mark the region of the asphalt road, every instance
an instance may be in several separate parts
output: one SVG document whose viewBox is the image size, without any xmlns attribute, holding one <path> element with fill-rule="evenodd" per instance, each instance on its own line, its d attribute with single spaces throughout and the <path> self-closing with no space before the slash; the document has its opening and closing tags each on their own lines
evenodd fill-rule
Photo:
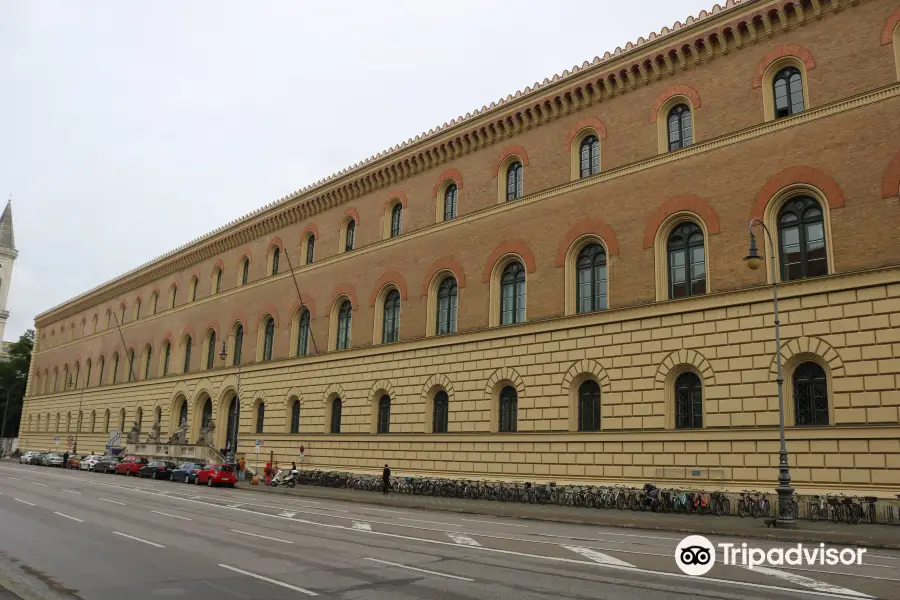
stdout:
<svg viewBox="0 0 900 600">
<path fill-rule="evenodd" d="M 328 598 L 377 600 L 603 598 L 627 599 L 664 598 L 900 598 L 900 553 L 884 550 L 868 551 L 863 566 L 784 567 L 762 571 L 717 563 L 703 578 L 683 575 L 672 558 L 681 535 L 451 514 L 362 504 L 298 499 L 267 494 L 4 463 L 0 465 L 0 585 L 16 590 L 3 576 L 13 568 L 44 598 L 76 597 L 86 600 L 181 598 L 237 599 Z M 712 539 L 773 548 L 777 542 Z"/>
</svg>

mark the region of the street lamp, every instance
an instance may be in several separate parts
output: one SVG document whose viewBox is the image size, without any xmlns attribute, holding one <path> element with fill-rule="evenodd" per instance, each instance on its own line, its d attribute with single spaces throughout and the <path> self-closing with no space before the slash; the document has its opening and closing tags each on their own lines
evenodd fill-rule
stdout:
<svg viewBox="0 0 900 600">
<path fill-rule="evenodd" d="M 242 360 L 238 360 L 238 368 L 236 394 L 237 407 L 232 432 L 232 444 L 227 453 L 226 460 L 229 464 L 235 464 L 236 452 L 238 443 L 239 427 L 240 401 L 240 391 L 241 365 Z M 226 341 L 223 339 L 221 351 L 219 355 L 224 362 L 227 358 Z M 233 333 L 228 335 L 228 340 L 235 338 L 236 343 L 236 338 Z"/>
<path fill-rule="evenodd" d="M 750 244 L 748 253 L 744 260 L 749 269 L 756 270 L 760 268 L 763 258 L 759 254 L 753 228 L 755 224 L 760 225 L 767 236 L 773 255 L 769 260 L 771 271 L 773 293 L 777 375 L 776 379 L 778 394 L 780 447 L 779 452 L 779 465 L 778 484 L 776 491 L 778 497 L 777 524 L 786 527 L 792 527 L 795 523 L 792 503 L 794 490 L 791 486 L 791 482 L 785 436 L 783 388 L 783 376 L 780 346 L 780 323 L 778 309 L 777 280 L 774 257 L 775 248 L 772 237 L 768 229 L 760 219 L 754 218 L 749 222 Z"/>
<path fill-rule="evenodd" d="M 77 416 L 76 432 L 74 441 L 72 455 L 77 455 L 77 447 L 78 439 L 82 422 L 82 408 L 84 392 L 86 387 L 87 386 L 83 385 L 79 400 L 79 408 Z M 68 382 L 68 387 L 73 388 L 73 380 L 70 372 Z M 80 374 L 80 368 L 76 373 L 76 377 L 74 384 L 77 388 L 78 377 Z"/>
<path fill-rule="evenodd" d="M 1 389 L 6 391 L 6 399 L 4 408 L 4 412 L 2 424 L 2 427 L 0 427 L 0 438 L 4 437 L 9 405 L 10 403 L 12 390 L 15 389 L 24 383 L 20 381 L 15 383 L 8 388 L 0 387 Z"/>
</svg>

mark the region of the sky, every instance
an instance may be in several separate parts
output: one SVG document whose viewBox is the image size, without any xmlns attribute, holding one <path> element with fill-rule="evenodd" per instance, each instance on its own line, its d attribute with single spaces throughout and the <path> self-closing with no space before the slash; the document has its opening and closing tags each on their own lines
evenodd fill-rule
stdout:
<svg viewBox="0 0 900 600">
<path fill-rule="evenodd" d="M 12 194 L 17 258 L 11 283 L 5 339 L 14 340 L 34 324 L 34 316 L 253 210 L 387 148 L 538 82 L 712 7 L 711 0 L 570 0 L 558 3 L 524 0 L 508 3 L 462 0 L 439 2 L 396 0 L 327 2 L 210 0 L 125 2 L 109 0 L 0 0 L 0 198 Z"/>
</svg>

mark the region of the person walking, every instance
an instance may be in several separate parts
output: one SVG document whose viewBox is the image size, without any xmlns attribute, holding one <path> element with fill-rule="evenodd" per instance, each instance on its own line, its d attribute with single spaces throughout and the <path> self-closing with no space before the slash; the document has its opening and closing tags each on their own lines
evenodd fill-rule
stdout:
<svg viewBox="0 0 900 600">
<path fill-rule="evenodd" d="M 69 455 L 68 451 L 65 451 L 63 457 L 63 461 L 61 467 L 61 468 L 68 469 L 69 467 Z"/>
<path fill-rule="evenodd" d="M 242 456 L 238 462 L 238 472 L 237 477 L 239 481 L 244 481 L 245 476 L 246 464 L 245 458 Z"/>
<path fill-rule="evenodd" d="M 388 464 L 384 464 L 384 469 L 382 474 L 383 484 L 383 494 L 386 495 L 389 493 L 390 487 L 390 483 L 391 471 Z"/>
</svg>

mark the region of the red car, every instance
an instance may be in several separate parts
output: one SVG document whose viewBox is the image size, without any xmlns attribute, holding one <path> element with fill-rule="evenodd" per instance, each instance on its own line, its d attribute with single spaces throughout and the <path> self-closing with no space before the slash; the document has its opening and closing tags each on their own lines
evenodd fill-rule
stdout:
<svg viewBox="0 0 900 600">
<path fill-rule="evenodd" d="M 195 476 L 195 484 L 200 485 L 205 483 L 210 487 L 223 484 L 234 488 L 236 481 L 236 476 L 233 467 L 229 465 L 223 465 L 217 464 L 213 465 L 204 465 Z"/>
<path fill-rule="evenodd" d="M 137 476 L 141 468 L 145 466 L 149 462 L 146 458 L 131 456 L 127 456 L 116 465 L 116 474 Z"/>
</svg>

